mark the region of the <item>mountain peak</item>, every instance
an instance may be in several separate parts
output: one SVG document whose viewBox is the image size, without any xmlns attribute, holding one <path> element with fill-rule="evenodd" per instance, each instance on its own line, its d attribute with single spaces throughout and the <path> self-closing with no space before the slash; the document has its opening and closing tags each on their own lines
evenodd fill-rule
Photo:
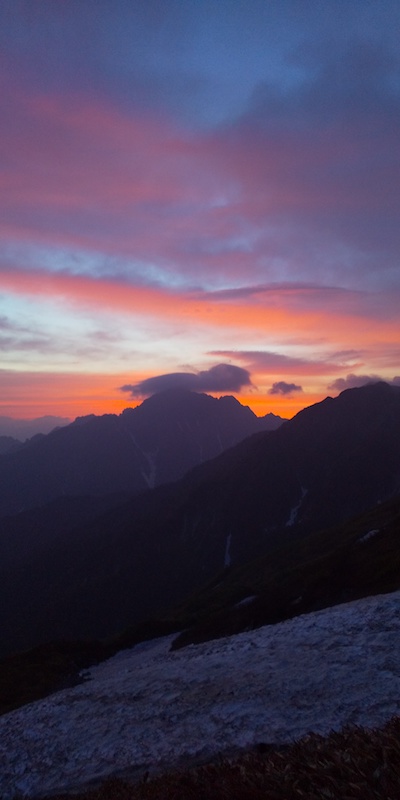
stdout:
<svg viewBox="0 0 400 800">
<path fill-rule="evenodd" d="M 400 388 L 379 384 L 349 391 L 309 408 L 274 431 L 244 438 L 261 427 L 259 420 L 232 399 L 219 400 L 192 392 L 184 395 L 196 404 L 193 414 L 179 410 L 163 413 L 159 410 L 160 394 L 132 410 L 130 414 L 60 431 L 25 449 L 0 457 L 3 514 L 6 500 L 20 511 L 23 505 L 30 510 L 3 521 L 0 548 L 2 606 L 10 609 L 8 633 L 4 632 L 3 647 L 27 646 L 62 630 L 64 637 L 105 637 L 178 603 L 222 572 L 267 555 L 283 544 L 284 558 L 291 557 L 292 545 L 306 535 L 325 530 L 396 495 L 400 487 Z M 134 480 L 137 493 L 133 500 L 78 526 L 67 518 L 62 536 L 48 510 L 31 508 L 52 499 L 38 496 L 43 487 L 72 496 L 76 494 L 94 495 L 124 489 L 134 494 Z M 237 412 L 241 420 L 241 440 L 233 448 L 232 429 L 238 442 Z M 333 566 L 339 573 L 348 567 L 341 557 Z M 300 584 L 290 601 L 304 593 Z M 53 585 L 62 587 L 56 598 Z M 142 490 L 163 485 L 150 493 Z M 376 529 L 374 524 L 362 533 Z"/>
<path fill-rule="evenodd" d="M 217 399 L 207 394 L 194 392 L 183 388 L 170 389 L 154 394 L 137 407 L 125 409 L 121 414 L 88 415 L 77 418 L 73 423 L 37 441 L 32 441 L 20 451 L 12 453 L 8 442 L 3 446 L 10 451 L 0 459 L 0 483 L 2 487 L 0 498 L 0 515 L 40 506 L 61 495 L 97 495 L 124 492 L 137 493 L 150 488 L 179 479 L 190 469 L 216 456 L 253 434 L 277 426 L 256 417 L 251 410 L 230 396 Z"/>
</svg>

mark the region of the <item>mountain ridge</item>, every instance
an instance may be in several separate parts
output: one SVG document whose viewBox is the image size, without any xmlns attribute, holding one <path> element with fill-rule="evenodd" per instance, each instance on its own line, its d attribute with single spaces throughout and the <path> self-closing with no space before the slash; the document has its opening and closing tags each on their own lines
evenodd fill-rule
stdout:
<svg viewBox="0 0 400 800">
<path fill-rule="evenodd" d="M 265 555 L 280 544 L 283 535 L 292 541 L 339 523 L 399 493 L 400 459 L 400 388 L 377 384 L 309 408 L 274 432 L 256 434 L 185 475 L 180 481 L 153 489 L 55 536 L 53 528 L 37 527 L 37 552 L 25 548 L 31 542 L 32 518 L 28 513 L 3 520 L 3 534 L 0 538 L 0 599 L 11 612 L 4 617 L 4 640 L 9 648 L 30 646 L 46 638 L 106 637 L 177 604 L 223 570 Z"/>
<path fill-rule="evenodd" d="M 274 415 L 258 418 L 251 410 L 233 398 L 223 397 L 219 399 L 185 390 L 167 390 L 148 399 L 134 409 L 126 409 L 120 414 L 90 415 L 79 417 L 71 424 L 30 440 L 0 457 L 0 517 L 45 504 L 61 495 L 98 495 L 124 492 L 133 494 L 180 478 L 195 465 L 211 458 L 257 431 L 274 429 L 284 421 Z"/>
</svg>

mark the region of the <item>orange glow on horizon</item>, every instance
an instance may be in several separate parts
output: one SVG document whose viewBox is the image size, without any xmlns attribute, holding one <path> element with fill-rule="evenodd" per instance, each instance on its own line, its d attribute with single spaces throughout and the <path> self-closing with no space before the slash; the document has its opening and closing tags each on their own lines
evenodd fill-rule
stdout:
<svg viewBox="0 0 400 800">
<path fill-rule="evenodd" d="M 53 373 L 36 372 L 27 373 L 6 371 L 2 374 L 0 370 L 0 386 L 1 390 L 0 415 L 30 419 L 48 415 L 67 417 L 73 421 L 76 417 L 92 414 L 100 415 L 108 413 L 119 414 L 127 407 L 138 405 L 139 401 L 132 400 L 117 388 L 130 380 L 128 375 Z M 147 377 L 138 375 L 138 380 Z"/>
<path fill-rule="evenodd" d="M 109 375 L 80 375 L 65 373 L 8 373 L 7 380 L 0 381 L 1 392 L 0 416 L 9 416 L 15 418 L 31 419 L 47 415 L 67 417 L 73 421 L 76 417 L 92 414 L 120 414 L 125 408 L 139 406 L 145 398 L 135 399 L 117 388 L 132 379 L 127 374 Z M 290 418 L 303 408 L 323 399 L 324 395 L 302 394 L 291 397 L 241 392 L 208 393 L 218 398 L 222 394 L 233 394 L 239 402 L 250 407 L 258 417 L 271 412 L 285 418 Z M 149 375 L 136 375 L 138 383 Z"/>
<path fill-rule="evenodd" d="M 241 393 L 236 395 L 237 398 L 242 405 L 249 406 L 254 413 L 259 417 L 272 413 L 285 419 L 291 419 L 299 412 L 307 407 L 323 400 L 327 395 L 314 393 L 310 394 L 302 393 L 296 394 L 292 396 L 284 396 L 263 394 L 257 395 L 246 395 Z"/>
<path fill-rule="evenodd" d="M 121 312 L 135 318 L 147 317 L 151 327 L 157 332 L 157 325 L 170 325 L 174 335 L 183 337 L 186 329 L 201 327 L 210 341 L 224 341 L 234 348 L 240 340 L 244 352 L 235 359 L 235 350 L 216 345 L 215 353 L 226 352 L 226 356 L 215 356 L 214 361 L 237 361 L 250 372 L 254 389 L 233 393 L 259 417 L 270 412 L 289 419 L 303 408 L 321 400 L 329 393 L 325 388 L 337 378 L 353 371 L 363 374 L 386 374 L 393 367 L 392 376 L 398 374 L 397 357 L 400 334 L 398 321 L 391 319 L 370 319 L 367 314 L 344 312 L 335 304 L 323 312 L 315 307 L 309 310 L 304 293 L 296 291 L 237 298 L 222 299 L 217 295 L 172 292 L 153 287 L 138 286 L 71 275 L 9 269 L 0 273 L 0 286 L 12 293 L 34 297 L 55 298 L 73 309 Z M 158 342 L 155 337 L 154 353 L 151 357 L 151 369 L 132 369 L 123 373 L 111 373 L 99 367 L 97 373 L 83 372 L 83 364 L 77 357 L 77 372 L 65 372 L 0 370 L 0 413 L 14 417 L 32 418 L 48 414 L 72 418 L 88 414 L 120 413 L 125 407 L 137 405 L 140 401 L 118 390 L 119 385 L 139 383 L 150 377 L 168 372 L 182 371 L 182 367 L 171 368 L 172 358 L 168 362 L 168 367 L 156 358 Z M 314 340 L 316 351 L 313 358 L 283 356 L 262 364 L 262 350 L 246 353 L 246 340 L 264 341 L 266 350 L 270 349 L 269 338 L 294 344 L 304 342 L 309 352 Z M 288 395 L 269 395 L 268 390 L 272 383 L 287 379 L 303 386 L 304 391 Z M 372 354 L 370 362 L 359 357 L 354 365 L 340 364 L 340 350 L 346 352 L 350 340 L 353 350 Z M 323 355 L 318 358 L 318 346 L 325 347 L 329 342 L 330 351 L 336 351 L 339 364 Z M 137 364 L 143 366 L 147 361 L 142 353 Z M 202 358 L 196 355 L 200 366 Z"/>
</svg>

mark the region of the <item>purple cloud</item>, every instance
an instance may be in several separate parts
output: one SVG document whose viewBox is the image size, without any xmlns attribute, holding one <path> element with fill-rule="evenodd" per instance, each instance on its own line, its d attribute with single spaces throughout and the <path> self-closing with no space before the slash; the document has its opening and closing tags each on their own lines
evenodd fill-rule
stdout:
<svg viewBox="0 0 400 800">
<path fill-rule="evenodd" d="M 210 351 L 209 355 L 231 358 L 237 360 L 246 362 L 254 371 L 259 370 L 266 374 L 270 373 L 275 375 L 278 370 L 286 373 L 308 375 L 337 372 L 343 370 L 343 364 L 321 359 L 316 360 L 309 358 L 292 357 L 273 351 L 222 351 Z"/>
<path fill-rule="evenodd" d="M 396 385 L 400 385 L 400 376 L 395 376 L 392 380 L 378 375 L 357 375 L 352 373 L 343 378 L 338 378 L 333 383 L 328 386 L 328 390 L 343 391 L 350 388 L 358 388 L 365 385 L 384 381 L 390 384 Z"/>
<path fill-rule="evenodd" d="M 284 381 L 278 381 L 280 382 L 275 382 L 271 388 L 268 392 L 268 394 L 273 395 L 287 395 L 303 391 L 302 387 L 293 383 L 288 383 Z"/>
<path fill-rule="evenodd" d="M 170 373 L 154 376 L 136 384 L 128 384 L 120 387 L 120 391 L 129 392 L 133 398 L 149 396 L 165 390 L 179 388 L 197 392 L 208 391 L 215 392 L 238 391 L 245 386 L 252 386 L 249 370 L 228 364 L 219 364 L 209 369 L 197 372 L 184 372 Z"/>
</svg>

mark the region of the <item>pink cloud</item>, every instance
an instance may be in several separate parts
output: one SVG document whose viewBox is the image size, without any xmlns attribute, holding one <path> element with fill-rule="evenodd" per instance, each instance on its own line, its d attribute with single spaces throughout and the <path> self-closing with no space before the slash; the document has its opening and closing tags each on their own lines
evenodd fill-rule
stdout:
<svg viewBox="0 0 400 800">
<path fill-rule="evenodd" d="M 18 240 L 38 237 L 66 247 L 78 244 L 110 254 L 121 254 L 149 263 L 156 261 L 166 278 L 197 281 L 198 285 L 235 284 L 245 275 L 249 283 L 277 280 L 320 282 L 356 287 L 363 277 L 363 286 L 397 285 L 398 221 L 399 203 L 397 165 L 399 159 L 398 98 L 390 86 L 396 66 L 380 43 L 344 44 L 339 59 L 330 47 L 316 56 L 315 45 L 305 54 L 301 49 L 292 57 L 308 64 L 308 78 L 294 91 L 263 82 L 259 75 L 246 106 L 236 118 L 217 127 L 201 130 L 178 123 L 172 96 L 188 101 L 173 85 L 166 96 L 168 77 L 159 73 L 158 95 L 147 71 L 125 74 L 126 87 L 143 88 L 137 97 L 121 102 L 117 91 L 111 100 L 102 81 L 91 84 L 86 74 L 78 84 L 76 64 L 70 65 L 74 79 L 60 84 L 43 79 L 42 64 L 32 64 L 32 73 L 42 75 L 36 82 L 10 51 L 3 56 L 1 88 L 6 102 L 1 143 L 7 153 L 7 170 L 3 172 L 3 235 L 12 233 Z M 95 50 L 87 43 L 82 59 L 94 57 Z M 98 59 L 90 68 L 99 68 Z"/>
<path fill-rule="evenodd" d="M 247 365 L 249 369 L 263 375 L 275 375 L 281 372 L 284 374 L 308 376 L 312 376 L 333 374 L 343 370 L 343 364 L 333 362 L 326 358 L 309 358 L 291 357 L 278 352 L 268 351 L 226 351 L 211 351 L 210 354 L 218 357 L 231 358 Z"/>
<path fill-rule="evenodd" d="M 359 146 L 359 131 L 317 131 L 312 138 L 291 132 L 279 137 L 248 126 L 210 135 L 185 133 L 164 117 L 147 115 L 124 116 L 110 105 L 95 103 L 86 97 L 22 96 L 20 91 L 19 102 L 13 101 L 20 115 L 17 137 L 12 115 L 2 141 L 10 154 L 3 232 L 10 228 L 29 236 L 33 232 L 47 238 L 53 235 L 67 246 L 78 242 L 147 260 L 154 259 L 176 271 L 209 276 L 217 271 L 227 279 L 242 276 L 244 270 L 254 278 L 274 275 L 277 258 L 294 270 L 296 263 L 312 275 L 319 249 L 326 263 L 326 247 L 336 233 L 327 231 L 325 215 L 342 228 L 350 207 L 358 214 L 374 210 L 378 201 L 376 191 L 358 180 L 352 185 L 337 175 L 333 166 L 356 157 L 355 148 Z M 378 198 L 387 205 L 391 196 L 391 180 L 385 181 L 387 195 Z M 338 263 L 330 268 L 343 276 L 344 268 Z"/>
</svg>

